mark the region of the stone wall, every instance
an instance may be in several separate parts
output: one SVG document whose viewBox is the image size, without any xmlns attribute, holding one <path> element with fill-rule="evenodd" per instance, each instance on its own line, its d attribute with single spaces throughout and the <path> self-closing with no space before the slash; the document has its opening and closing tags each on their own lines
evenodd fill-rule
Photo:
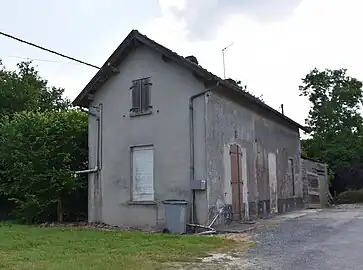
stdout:
<svg viewBox="0 0 363 270">
<path fill-rule="evenodd" d="M 303 207 L 302 198 L 303 187 L 300 175 L 300 144 L 298 128 L 282 122 L 268 114 L 263 113 L 247 101 L 242 100 L 237 96 L 229 96 L 219 93 L 209 93 L 206 97 L 206 150 L 207 168 L 208 198 L 210 217 L 214 216 L 216 209 L 222 204 L 231 205 L 232 201 L 230 182 L 231 182 L 231 165 L 229 159 L 229 145 L 236 144 L 240 146 L 242 150 L 241 169 L 241 176 L 243 184 L 243 189 L 242 193 L 244 209 L 242 214 L 247 218 L 265 215 L 278 211 L 283 212 Z M 289 170 L 289 159 L 291 159 L 292 166 Z"/>
</svg>

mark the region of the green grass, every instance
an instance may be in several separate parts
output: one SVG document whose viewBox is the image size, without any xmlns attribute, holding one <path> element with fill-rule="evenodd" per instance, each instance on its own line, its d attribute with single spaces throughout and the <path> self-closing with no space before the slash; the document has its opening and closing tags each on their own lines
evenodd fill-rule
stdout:
<svg viewBox="0 0 363 270">
<path fill-rule="evenodd" d="M 0 224 L 0 269 L 28 270 L 33 269 L 55 269 L 78 270 L 85 269 L 89 270 L 100 269 L 160 269 L 161 264 L 167 262 L 193 261 L 213 250 L 233 245 L 233 241 L 212 237 L 205 237 L 153 234 L 146 234 L 138 232 L 128 232 L 100 231 L 91 229 L 67 228 L 42 228 L 9 224 Z"/>
</svg>

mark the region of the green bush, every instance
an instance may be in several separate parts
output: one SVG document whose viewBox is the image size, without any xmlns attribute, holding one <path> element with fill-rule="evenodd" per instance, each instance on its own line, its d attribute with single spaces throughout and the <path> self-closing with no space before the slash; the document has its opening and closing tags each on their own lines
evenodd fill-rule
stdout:
<svg viewBox="0 0 363 270">
<path fill-rule="evenodd" d="M 74 171 L 85 169 L 87 165 L 87 114 L 74 110 L 65 111 L 31 112 L 23 112 L 17 113 L 0 124 L 0 197 L 5 197 L 16 206 L 11 212 L 12 217 L 28 223 L 57 220 L 62 222 L 64 217 L 71 216 L 74 207 L 88 200 L 81 194 L 86 194 L 87 184 L 86 177 L 74 178 Z"/>
<path fill-rule="evenodd" d="M 73 178 L 74 170 L 81 170 L 87 167 L 87 114 L 71 108 L 70 102 L 64 95 L 64 89 L 49 86 L 47 80 L 43 79 L 30 62 L 22 62 L 18 64 L 16 70 L 8 70 L 2 64 L 0 59 L 0 213 L 0 220 L 19 219 L 30 223 L 44 221 L 52 221 L 57 220 L 72 221 L 82 219 L 87 215 L 87 177 Z"/>
<path fill-rule="evenodd" d="M 336 198 L 337 203 L 344 204 L 363 203 L 363 189 L 359 189 L 361 190 L 351 190 L 340 193 Z"/>
</svg>

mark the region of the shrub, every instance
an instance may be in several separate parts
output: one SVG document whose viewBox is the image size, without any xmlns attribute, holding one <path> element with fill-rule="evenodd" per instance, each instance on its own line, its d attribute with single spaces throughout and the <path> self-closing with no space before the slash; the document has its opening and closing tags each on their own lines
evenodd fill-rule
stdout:
<svg viewBox="0 0 363 270">
<path fill-rule="evenodd" d="M 4 197 L 15 205 L 15 209 L 12 209 L 12 217 L 28 223 L 57 220 L 61 222 L 64 217 L 73 216 L 74 205 L 79 205 L 84 201 L 86 206 L 87 201 L 82 194 L 86 194 L 87 184 L 86 177 L 74 177 L 74 171 L 85 169 L 87 165 L 87 114 L 74 110 L 65 111 L 31 112 L 16 113 L 10 118 L 0 123 L 0 197 Z"/>
<path fill-rule="evenodd" d="M 340 193 L 336 198 L 337 203 L 344 204 L 363 203 L 363 189 L 359 189 L 361 190 L 351 190 Z"/>
</svg>

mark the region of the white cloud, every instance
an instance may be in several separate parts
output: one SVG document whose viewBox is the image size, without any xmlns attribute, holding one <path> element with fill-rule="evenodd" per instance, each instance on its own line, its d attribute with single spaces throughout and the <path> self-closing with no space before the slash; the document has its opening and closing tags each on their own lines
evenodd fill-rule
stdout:
<svg viewBox="0 0 363 270">
<path fill-rule="evenodd" d="M 297 121 L 303 123 L 308 113 L 310 103 L 304 98 L 299 96 L 298 87 L 302 79 L 313 67 L 324 68 L 348 68 L 349 74 L 363 81 L 363 55 L 361 51 L 363 41 L 360 37 L 360 25 L 363 25 L 363 18 L 360 13 L 363 7 L 363 3 L 358 0 L 304 0 L 297 6 L 293 5 L 284 9 L 285 16 L 283 20 L 279 20 L 275 17 L 280 13 L 275 14 L 274 20 L 265 21 L 255 19 L 257 15 L 267 11 L 269 6 L 251 8 L 249 12 L 241 10 L 225 12 L 216 25 L 211 24 L 213 35 L 206 38 L 202 35 L 198 38 L 190 39 L 190 31 L 199 32 L 206 26 L 198 24 L 195 20 L 196 30 L 191 29 L 193 25 L 190 18 L 197 17 L 196 13 L 191 13 L 187 16 L 176 17 L 174 13 L 170 11 L 172 4 L 164 8 L 163 24 L 154 25 L 150 24 L 144 28 L 149 35 L 182 55 L 194 54 L 198 59 L 201 65 L 220 76 L 223 74 L 221 49 L 232 42 L 235 44 L 226 51 L 226 63 L 227 77 L 242 80 L 255 95 L 262 95 L 265 102 L 276 109 L 283 103 L 287 115 Z M 212 9 L 218 6 L 218 1 L 208 1 L 209 5 L 203 6 L 205 10 L 200 14 L 218 14 L 218 10 Z M 187 10 L 189 1 L 185 1 L 178 10 Z M 179 27 L 180 31 L 169 31 L 175 24 Z M 198 10 L 201 6 L 194 5 Z M 177 37 L 174 41 L 171 37 Z"/>
<path fill-rule="evenodd" d="M 131 1 L 121 0 L 79 0 L 75 1 L 69 0 L 57 1 L 37 0 L 31 1 L 13 0 L 3 2 L 1 6 L 0 27 L 2 31 L 87 62 L 100 66 L 122 41 L 131 30 L 140 26 L 151 18 L 160 14 L 157 0 L 135 0 Z M 34 61 L 41 75 L 48 80 L 50 85 L 60 86 L 66 88 L 66 95 L 73 99 L 81 91 L 97 70 L 62 58 L 7 38 L 0 36 L 0 58 L 9 69 L 14 69 L 21 59 L 9 57 L 14 56 L 33 59 L 40 59 L 56 61 L 58 63 L 50 62 Z"/>
<path fill-rule="evenodd" d="M 193 39 L 208 39 L 214 36 L 216 27 L 220 24 L 223 23 L 226 17 L 232 14 L 243 14 L 255 20 L 268 22 L 273 21 L 280 21 L 286 19 L 291 12 L 297 7 L 302 0 L 231 0 L 227 1 L 219 0 L 195 0 L 169 1 L 159 1 L 159 3 L 164 12 L 168 12 L 177 19 L 185 23 L 189 37 Z"/>
<path fill-rule="evenodd" d="M 226 65 L 227 77 L 241 80 L 247 85 L 249 90 L 259 96 L 263 94 L 264 100 L 271 106 L 277 109 L 282 102 L 285 106 L 285 111 L 288 116 L 302 123 L 308 112 L 309 104 L 304 98 L 298 96 L 298 88 L 302 77 L 314 67 L 323 68 L 348 68 L 349 74 L 363 81 L 363 55 L 361 51 L 363 40 L 360 36 L 360 28 L 363 23 L 363 3 L 359 0 L 231 0 L 158 0 L 135 0 L 131 2 L 124 0 L 106 0 L 101 4 L 95 0 L 85 6 L 85 0 L 76 5 L 70 0 L 55 4 L 45 0 L 38 0 L 26 3 L 20 0 L 14 0 L 2 5 L 1 30 L 100 66 L 132 29 L 138 29 L 153 39 L 184 56 L 192 54 L 197 57 L 202 66 L 219 76 L 223 76 L 221 49 L 232 42 L 235 44 L 226 51 Z M 68 63 L 68 61 L 11 40 L 0 38 L 0 58 L 11 68 L 20 59 L 12 59 L 8 56 L 16 56 L 54 60 L 62 63 L 36 62 L 42 75 L 52 84 L 65 87 L 67 95 L 74 98 L 97 70 L 81 65 Z M 20 4 L 23 8 L 17 9 Z"/>
</svg>

